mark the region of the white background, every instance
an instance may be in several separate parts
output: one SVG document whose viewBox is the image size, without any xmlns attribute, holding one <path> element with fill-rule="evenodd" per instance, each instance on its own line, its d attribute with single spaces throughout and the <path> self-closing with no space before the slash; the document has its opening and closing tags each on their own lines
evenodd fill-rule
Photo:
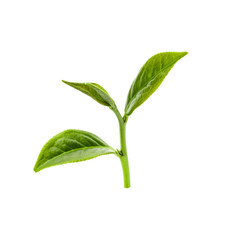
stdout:
<svg viewBox="0 0 227 240">
<path fill-rule="evenodd" d="M 225 2 L 220 0 L 164 1 L 126 1 L 122 0 L 108 1 L 46 1 L 2 1 L 0 5 L 0 95 L 1 109 L 0 142 L 1 150 L 0 185 L 0 239 L 7 240 L 15 239 L 44 240 L 72 239 L 87 240 L 94 239 L 123 240 L 127 239 L 160 240 L 172 239 L 176 240 L 227 239 L 227 117 L 226 112 L 227 98 L 226 59 L 227 49 L 226 24 L 227 20 Z M 157 91 L 129 117 L 127 129 L 127 139 L 132 185 L 131 189 L 124 189 L 120 162 L 116 157 L 110 155 L 79 163 L 62 165 L 34 173 L 33 168 L 40 150 L 45 142 L 54 135 L 64 130 L 72 128 L 86 130 L 96 134 L 113 147 L 119 148 L 119 136 L 117 119 L 111 111 L 88 97 L 64 84 L 60 80 L 79 82 L 96 82 L 105 88 L 116 102 L 122 113 L 128 91 L 141 66 L 154 54 L 167 51 L 186 51 L 190 53 L 176 64 Z"/>
</svg>

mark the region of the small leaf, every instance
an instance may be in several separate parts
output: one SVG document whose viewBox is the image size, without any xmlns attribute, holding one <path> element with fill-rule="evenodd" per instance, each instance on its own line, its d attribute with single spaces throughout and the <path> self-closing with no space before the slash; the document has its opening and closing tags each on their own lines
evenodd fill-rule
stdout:
<svg viewBox="0 0 227 240">
<path fill-rule="evenodd" d="M 112 153 L 116 154 L 115 150 L 108 145 L 101 139 L 95 135 L 91 133 L 85 131 L 79 130 L 67 130 L 58 134 L 52 138 L 45 144 L 40 153 L 34 168 L 34 171 L 37 172 L 45 168 L 62 164 L 87 160 L 101 155 L 111 154 Z"/>
<path fill-rule="evenodd" d="M 77 83 L 69 82 L 62 80 L 63 82 L 72 87 L 86 94 L 91 97 L 98 102 L 103 105 L 110 107 L 111 109 L 115 109 L 116 107 L 115 103 L 108 93 L 104 88 L 99 85 L 95 83 Z"/>
<path fill-rule="evenodd" d="M 160 53 L 150 58 L 141 69 L 137 77 L 132 84 L 130 89 L 128 95 L 125 107 L 125 115 L 129 115 L 138 107 L 151 96 L 160 85 L 168 73 L 177 61 L 183 57 L 188 53 L 186 52 L 163 52 L 165 53 Z"/>
</svg>

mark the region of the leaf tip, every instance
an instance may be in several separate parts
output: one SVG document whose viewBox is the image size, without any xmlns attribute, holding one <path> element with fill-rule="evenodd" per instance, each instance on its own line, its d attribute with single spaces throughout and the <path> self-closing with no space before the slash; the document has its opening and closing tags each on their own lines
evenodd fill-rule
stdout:
<svg viewBox="0 0 227 240">
<path fill-rule="evenodd" d="M 66 80 L 61 80 L 62 82 L 70 86 L 75 88 L 76 83 L 72 82 L 64 81 Z"/>
<path fill-rule="evenodd" d="M 184 51 L 186 52 L 182 52 L 182 57 L 186 56 L 188 53 L 189 52 Z"/>
<path fill-rule="evenodd" d="M 36 164 L 38 163 L 36 163 L 33 169 L 33 171 L 37 173 L 38 172 L 41 170 L 39 166 Z"/>
<path fill-rule="evenodd" d="M 33 168 L 33 171 L 37 173 L 39 171 L 36 166 Z"/>
</svg>

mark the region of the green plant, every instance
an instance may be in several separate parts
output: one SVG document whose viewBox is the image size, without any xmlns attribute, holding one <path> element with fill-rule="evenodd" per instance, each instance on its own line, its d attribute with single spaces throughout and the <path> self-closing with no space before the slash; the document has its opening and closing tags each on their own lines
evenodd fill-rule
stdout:
<svg viewBox="0 0 227 240">
<path fill-rule="evenodd" d="M 150 58 L 141 69 L 138 75 L 132 84 L 128 94 L 125 107 L 124 116 L 122 117 L 115 103 L 106 90 L 96 83 L 75 83 L 62 80 L 63 82 L 76 89 L 88 95 L 101 104 L 110 108 L 115 114 L 119 122 L 120 134 L 120 140 L 121 150 L 116 150 L 111 147 L 101 139 L 95 135 L 89 132 L 78 130 L 67 130 L 60 133 L 52 138 L 45 144 L 40 153 L 33 171 L 37 172 L 48 167 L 62 164 L 87 160 L 101 155 L 114 154 L 120 159 L 122 165 L 124 180 L 124 187 L 126 188 L 130 187 L 130 177 L 126 141 L 126 125 L 128 118 L 133 112 L 138 107 L 154 93 L 176 62 L 187 54 L 187 52 L 166 52 L 164 53 L 160 53 Z"/>
</svg>

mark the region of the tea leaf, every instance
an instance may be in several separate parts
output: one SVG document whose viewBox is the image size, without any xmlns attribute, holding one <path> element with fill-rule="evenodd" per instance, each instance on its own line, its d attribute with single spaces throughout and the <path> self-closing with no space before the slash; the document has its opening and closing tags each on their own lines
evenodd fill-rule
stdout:
<svg viewBox="0 0 227 240">
<path fill-rule="evenodd" d="M 115 109 L 116 107 L 114 100 L 113 100 L 105 89 L 99 85 L 95 83 L 77 83 L 69 82 L 62 80 L 63 82 L 72 87 L 82 92 L 91 97 L 98 102 L 103 105 L 110 107 L 111 109 Z"/>
<path fill-rule="evenodd" d="M 87 160 L 101 155 L 111 154 L 112 153 L 116 154 L 115 150 L 112 148 L 101 139 L 92 133 L 80 130 L 75 130 L 67 130 L 62 132 L 58 134 L 52 138 L 45 144 L 40 153 L 34 168 L 34 171 L 37 172 L 45 168 L 62 164 Z"/>
<path fill-rule="evenodd" d="M 160 53 L 155 55 L 149 59 L 141 69 L 137 77 L 132 84 L 130 89 L 128 95 L 125 107 L 125 115 L 130 115 L 138 107 L 145 101 L 149 98 L 151 94 L 153 94 L 160 85 L 168 73 L 177 61 L 183 57 L 188 53 L 186 52 L 166 52 Z"/>
</svg>

